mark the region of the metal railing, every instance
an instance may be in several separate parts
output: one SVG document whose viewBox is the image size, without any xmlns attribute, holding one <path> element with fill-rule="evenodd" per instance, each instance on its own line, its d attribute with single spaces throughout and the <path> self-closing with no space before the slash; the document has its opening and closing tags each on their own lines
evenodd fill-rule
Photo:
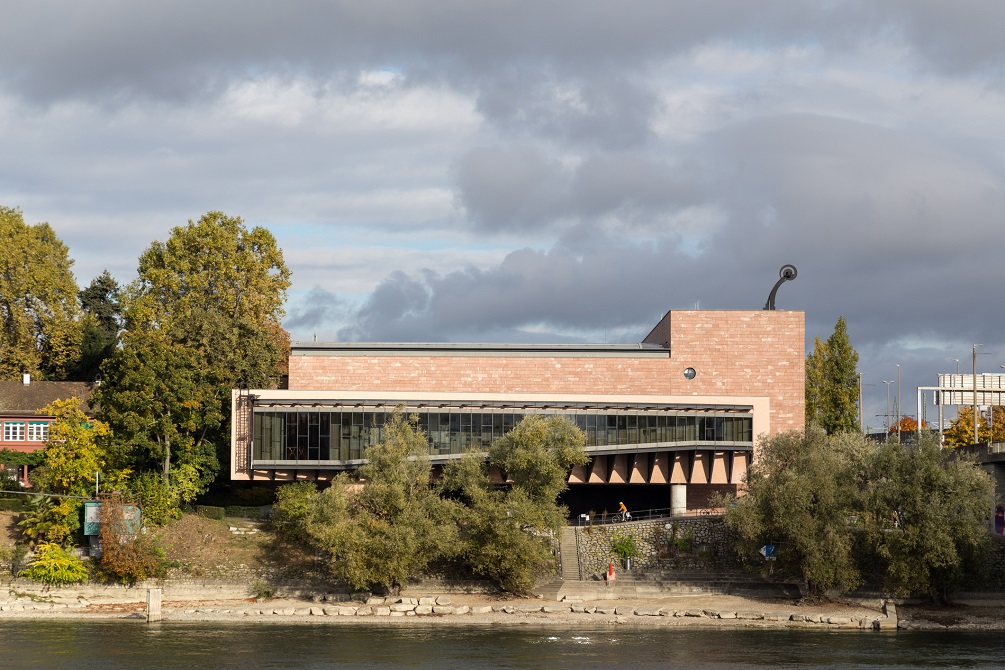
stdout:
<svg viewBox="0 0 1005 670">
<path fill-rule="evenodd" d="M 718 516 L 722 515 L 722 510 L 714 508 L 697 509 L 674 513 L 673 508 L 656 508 L 652 509 L 629 511 L 627 516 L 621 513 L 579 514 L 576 526 L 602 525 L 643 521 L 658 519 L 685 518 Z"/>
</svg>

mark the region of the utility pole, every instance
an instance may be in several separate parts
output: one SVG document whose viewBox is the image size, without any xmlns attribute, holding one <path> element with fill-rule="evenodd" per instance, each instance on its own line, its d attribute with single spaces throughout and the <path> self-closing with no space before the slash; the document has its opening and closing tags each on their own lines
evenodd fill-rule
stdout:
<svg viewBox="0 0 1005 670">
<path fill-rule="evenodd" d="M 984 345 L 980 344 L 974 344 L 972 357 L 973 363 L 973 418 L 974 440 L 974 445 L 978 444 L 978 412 L 977 389 L 976 361 L 977 351 L 977 347 Z"/>
<path fill-rule="evenodd" d="M 890 431 L 890 385 L 895 382 L 892 380 L 883 380 L 883 384 L 887 385 L 887 403 L 886 422 L 886 426 L 887 438 L 889 437 Z"/>
<path fill-rule="evenodd" d="M 863 375 L 866 373 L 858 373 L 859 387 L 859 411 L 860 429 L 865 436 L 865 427 L 863 413 Z"/>
<path fill-rule="evenodd" d="M 900 376 L 901 368 L 900 364 L 893 364 L 897 369 L 897 392 L 896 415 L 898 420 L 897 423 L 897 440 L 898 444 L 901 443 L 901 407 L 900 400 L 901 396 L 900 389 L 901 389 Z"/>
</svg>

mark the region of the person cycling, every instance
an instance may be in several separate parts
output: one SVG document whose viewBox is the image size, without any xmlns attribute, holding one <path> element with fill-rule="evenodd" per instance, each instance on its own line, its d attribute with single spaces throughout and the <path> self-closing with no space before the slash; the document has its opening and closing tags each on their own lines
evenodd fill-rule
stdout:
<svg viewBox="0 0 1005 670">
<path fill-rule="evenodd" d="M 631 515 L 624 503 L 625 502 L 620 502 L 618 511 L 620 515 L 620 519 L 623 521 L 627 521 L 631 520 Z"/>
</svg>

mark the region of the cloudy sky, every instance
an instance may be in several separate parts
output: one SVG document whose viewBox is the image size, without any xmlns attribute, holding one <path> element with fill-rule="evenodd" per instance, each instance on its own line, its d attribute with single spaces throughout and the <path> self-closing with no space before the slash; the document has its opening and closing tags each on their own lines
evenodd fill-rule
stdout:
<svg viewBox="0 0 1005 670">
<path fill-rule="evenodd" d="M 866 379 L 867 424 L 883 425 L 887 387 L 901 364 L 904 413 L 914 414 L 915 387 L 936 384 L 935 373 L 970 369 L 972 343 L 982 343 L 977 370 L 998 372 L 1005 361 L 1005 323 L 1000 296 L 1005 280 L 1005 39 L 1005 4 L 997 0 L 912 0 L 634 1 L 302 0 L 179 0 L 155 5 L 124 0 L 32 0 L 6 8 L 0 31 L 0 203 L 21 208 L 28 222 L 48 221 L 70 247 L 81 286 L 106 268 L 123 284 L 134 277 L 137 257 L 152 241 L 211 209 L 272 229 L 294 274 L 285 324 L 296 339 L 342 340 L 638 342 L 669 309 L 760 309 L 783 264 L 796 264 L 799 278 L 779 289 L 778 308 L 806 311 L 808 343 L 829 336 L 839 315 L 844 315 Z"/>
</svg>

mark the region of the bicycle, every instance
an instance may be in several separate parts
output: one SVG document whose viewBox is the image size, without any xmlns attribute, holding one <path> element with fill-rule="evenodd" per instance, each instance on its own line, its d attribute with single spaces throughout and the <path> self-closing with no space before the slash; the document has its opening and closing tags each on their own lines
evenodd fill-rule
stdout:
<svg viewBox="0 0 1005 670">
<path fill-rule="evenodd" d="M 626 511 L 617 513 L 613 516 L 613 520 L 615 523 L 622 522 L 628 522 L 632 520 L 631 512 Z"/>
</svg>

